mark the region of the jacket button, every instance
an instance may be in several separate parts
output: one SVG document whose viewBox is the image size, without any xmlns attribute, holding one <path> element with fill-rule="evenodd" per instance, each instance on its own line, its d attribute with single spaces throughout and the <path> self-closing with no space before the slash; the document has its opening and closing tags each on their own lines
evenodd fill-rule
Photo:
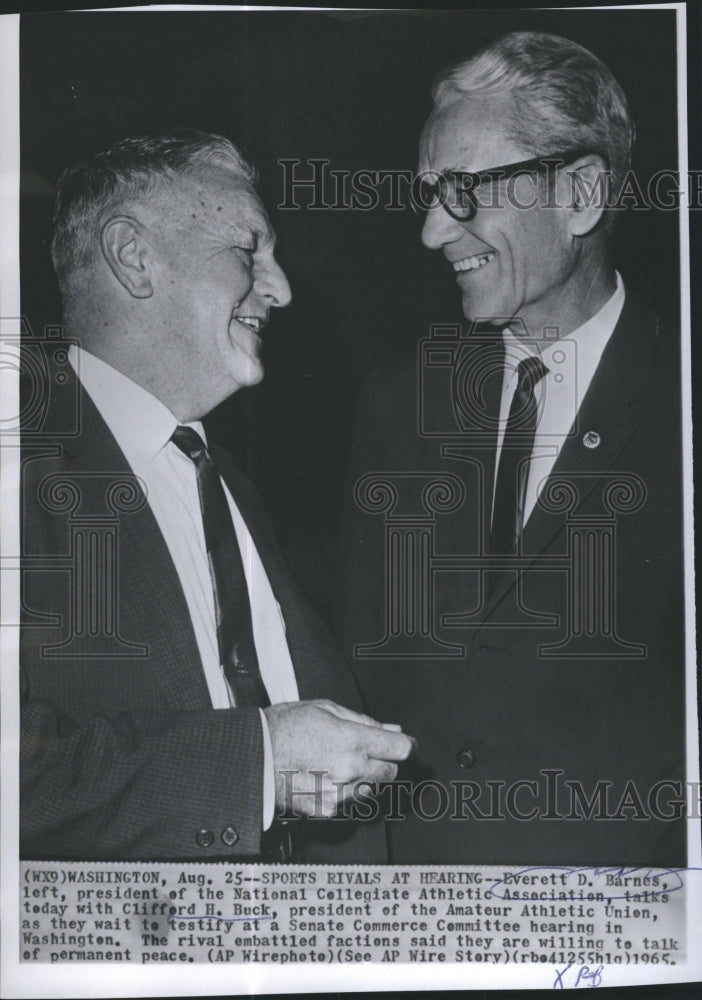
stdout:
<svg viewBox="0 0 702 1000">
<path fill-rule="evenodd" d="M 233 846 L 238 841 L 239 837 L 238 833 L 233 826 L 227 826 L 221 833 L 221 838 L 224 844 L 229 847 Z"/>
<path fill-rule="evenodd" d="M 196 835 L 196 842 L 201 848 L 210 848 L 214 842 L 214 835 L 212 831 L 207 829 L 200 829 Z"/>
<path fill-rule="evenodd" d="M 462 749 L 457 755 L 457 762 L 461 768 L 467 769 L 472 767 L 475 762 L 475 756 L 472 750 L 468 749 Z"/>
</svg>

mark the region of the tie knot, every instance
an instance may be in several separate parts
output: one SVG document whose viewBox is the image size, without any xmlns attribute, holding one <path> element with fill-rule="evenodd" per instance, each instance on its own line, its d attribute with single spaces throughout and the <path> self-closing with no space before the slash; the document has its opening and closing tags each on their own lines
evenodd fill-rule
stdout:
<svg viewBox="0 0 702 1000">
<path fill-rule="evenodd" d="M 523 392 L 530 392 L 548 372 L 549 370 L 544 364 L 539 356 L 534 355 L 530 355 L 519 363 L 517 370 L 518 382 L 519 389 Z"/>
<path fill-rule="evenodd" d="M 208 456 L 206 445 L 198 433 L 190 427 L 178 425 L 172 434 L 171 439 L 176 446 L 188 457 L 194 462 L 197 462 L 203 455 Z"/>
</svg>

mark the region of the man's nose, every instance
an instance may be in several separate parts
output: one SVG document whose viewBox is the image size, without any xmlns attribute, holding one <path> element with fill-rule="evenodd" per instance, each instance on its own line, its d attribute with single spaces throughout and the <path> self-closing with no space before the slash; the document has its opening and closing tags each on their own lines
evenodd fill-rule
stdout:
<svg viewBox="0 0 702 1000">
<path fill-rule="evenodd" d="M 430 208 L 427 212 L 421 235 L 422 242 L 428 249 L 439 249 L 460 239 L 464 232 L 463 224 L 451 217 L 438 202 L 434 207 Z"/>
<path fill-rule="evenodd" d="M 254 291 L 272 307 L 286 307 L 290 302 L 292 297 L 291 290 L 286 275 L 276 261 L 272 260 L 257 268 L 254 279 Z"/>
</svg>

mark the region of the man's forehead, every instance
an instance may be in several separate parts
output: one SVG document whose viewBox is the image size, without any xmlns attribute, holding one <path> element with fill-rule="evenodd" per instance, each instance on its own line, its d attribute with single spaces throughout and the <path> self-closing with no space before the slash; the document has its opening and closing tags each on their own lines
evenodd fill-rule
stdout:
<svg viewBox="0 0 702 1000">
<path fill-rule="evenodd" d="M 186 215 L 192 223 L 210 224 L 215 222 L 224 227 L 244 228 L 255 231 L 262 237 L 272 237 L 272 230 L 264 207 L 253 185 L 241 172 L 214 164 L 198 166 L 178 176 L 170 187 L 174 201 L 181 215 Z"/>
<path fill-rule="evenodd" d="M 424 126 L 420 140 L 420 166 L 424 169 L 431 169 L 441 171 L 457 168 L 472 170 L 486 169 L 518 150 L 506 135 L 504 124 L 513 107 L 513 101 L 509 95 L 492 95 L 458 97 L 453 102 L 434 109 Z"/>
</svg>

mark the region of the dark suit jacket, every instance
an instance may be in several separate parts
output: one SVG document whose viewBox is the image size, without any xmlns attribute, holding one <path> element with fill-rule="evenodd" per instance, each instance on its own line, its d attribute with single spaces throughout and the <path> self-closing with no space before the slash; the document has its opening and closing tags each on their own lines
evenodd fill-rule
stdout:
<svg viewBox="0 0 702 1000">
<path fill-rule="evenodd" d="M 518 591 L 514 570 L 499 575 L 493 599 L 486 594 L 487 574 L 440 557 L 485 554 L 494 470 L 496 420 L 487 420 L 477 434 L 458 384 L 479 369 L 494 375 L 481 384 L 486 415 L 499 415 L 502 340 L 476 346 L 465 340 L 442 388 L 436 377 L 449 353 L 415 358 L 373 376 L 362 395 L 351 480 L 379 471 L 405 496 L 388 521 L 351 503 L 346 521 L 340 628 L 370 713 L 398 721 L 418 742 L 418 751 L 404 778 L 442 783 L 449 798 L 431 786 L 391 824 L 391 859 L 397 862 L 579 864 L 685 863 L 684 824 L 660 817 L 677 812 L 681 788 L 656 783 L 685 781 L 684 642 L 680 359 L 678 338 L 630 295 L 554 468 L 550 482 L 565 479 L 577 489 L 578 500 L 568 513 L 557 501 L 569 499 L 568 488 L 552 493 L 549 512 L 537 505 L 523 533 L 523 570 Z M 465 500 L 451 513 L 434 513 L 431 594 L 434 638 L 459 648 L 459 657 L 443 656 L 437 642 L 418 635 L 417 620 L 386 620 L 388 587 L 408 577 L 408 559 L 419 560 L 418 547 L 402 556 L 401 517 L 432 513 L 417 500 L 424 474 L 451 472 L 465 491 Z M 574 599 L 590 544 L 595 585 L 583 605 Z M 376 650 L 360 649 L 393 633 L 396 637 Z M 573 630 L 581 632 L 569 645 L 557 647 Z M 385 550 L 392 545 L 394 554 L 386 569 Z M 595 622 L 596 645 L 586 634 Z"/>
<path fill-rule="evenodd" d="M 263 752 L 259 709 L 212 710 L 187 605 L 171 557 L 151 511 L 118 445 L 83 388 L 72 378 L 55 389 L 42 434 L 25 437 L 22 476 L 23 609 L 26 623 L 22 631 L 21 852 L 26 857 L 90 859 L 235 859 L 259 854 L 261 833 Z M 357 689 L 337 647 L 289 577 L 253 486 L 215 449 L 220 470 L 249 527 L 282 611 L 301 699 L 328 698 L 355 709 L 359 704 Z M 377 826 L 312 820 L 296 824 L 297 860 L 376 861 L 385 859 L 385 832 Z"/>
</svg>

